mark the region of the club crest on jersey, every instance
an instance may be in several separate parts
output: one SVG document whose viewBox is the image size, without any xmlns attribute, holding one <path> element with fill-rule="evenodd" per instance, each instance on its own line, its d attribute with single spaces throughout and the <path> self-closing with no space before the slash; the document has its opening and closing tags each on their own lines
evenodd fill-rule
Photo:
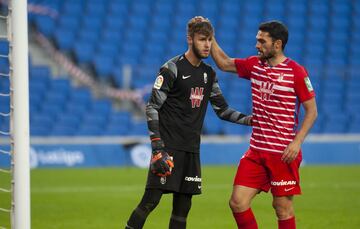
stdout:
<svg viewBox="0 0 360 229">
<path fill-rule="evenodd" d="M 280 73 L 279 77 L 278 78 L 278 82 L 282 82 L 284 77 L 284 73 Z"/>
<path fill-rule="evenodd" d="M 207 74 L 206 72 L 203 74 L 204 80 L 205 85 L 207 82 Z"/>
<path fill-rule="evenodd" d="M 166 177 L 161 177 L 160 180 L 160 182 L 163 186 L 166 182 Z"/>
<path fill-rule="evenodd" d="M 160 89 L 163 83 L 164 79 L 162 75 L 159 75 L 156 79 L 153 87 L 156 89 Z"/>
<path fill-rule="evenodd" d="M 192 108 L 199 107 L 200 107 L 202 101 L 204 96 L 203 94 L 204 88 L 202 87 L 198 87 L 194 88 L 191 88 L 191 93 L 190 97 Z"/>
<path fill-rule="evenodd" d="M 261 98 L 263 101 L 270 100 L 270 96 L 273 94 L 274 90 L 273 87 L 274 89 L 274 83 L 268 82 L 261 82 L 260 87 Z"/>
</svg>

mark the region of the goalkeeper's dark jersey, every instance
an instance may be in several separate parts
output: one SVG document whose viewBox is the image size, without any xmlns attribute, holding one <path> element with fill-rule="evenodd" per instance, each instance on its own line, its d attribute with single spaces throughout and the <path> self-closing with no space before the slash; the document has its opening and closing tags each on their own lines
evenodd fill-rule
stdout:
<svg viewBox="0 0 360 229">
<path fill-rule="evenodd" d="M 218 116 L 229 121 L 240 123 L 240 119 L 246 116 L 229 108 L 228 105 L 223 97 L 217 81 L 216 74 L 212 67 L 202 62 L 197 66 L 193 66 L 186 58 L 184 54 L 171 59 L 161 67 L 153 87 L 151 96 L 146 108 L 146 112 L 149 130 L 151 138 L 160 138 L 164 141 L 166 148 L 180 150 L 188 152 L 199 152 L 200 144 L 200 137 L 207 106 L 209 99 Z"/>
</svg>

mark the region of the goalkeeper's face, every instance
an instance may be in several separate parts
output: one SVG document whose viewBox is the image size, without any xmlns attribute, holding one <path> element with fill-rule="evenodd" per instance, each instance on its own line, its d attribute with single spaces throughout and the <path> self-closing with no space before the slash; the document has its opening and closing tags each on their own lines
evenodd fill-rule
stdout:
<svg viewBox="0 0 360 229">
<path fill-rule="evenodd" d="M 270 36 L 268 32 L 259 31 L 256 37 L 257 42 L 256 44 L 256 48 L 258 51 L 258 57 L 262 60 L 267 60 L 272 58 L 276 56 L 277 52 L 277 45 Z"/>
<path fill-rule="evenodd" d="M 189 37 L 189 44 L 194 54 L 198 59 L 202 59 L 206 58 L 210 55 L 210 51 L 212 42 L 212 36 L 208 36 L 200 33 L 195 33 L 193 37 Z"/>
</svg>

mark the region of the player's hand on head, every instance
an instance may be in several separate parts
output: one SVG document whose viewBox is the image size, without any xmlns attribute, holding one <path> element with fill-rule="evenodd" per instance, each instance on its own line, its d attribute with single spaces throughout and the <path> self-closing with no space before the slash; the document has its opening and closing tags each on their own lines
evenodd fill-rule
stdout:
<svg viewBox="0 0 360 229">
<path fill-rule="evenodd" d="M 200 22 L 207 21 L 207 19 L 202 16 L 195 16 L 194 18 L 196 22 Z"/>
</svg>

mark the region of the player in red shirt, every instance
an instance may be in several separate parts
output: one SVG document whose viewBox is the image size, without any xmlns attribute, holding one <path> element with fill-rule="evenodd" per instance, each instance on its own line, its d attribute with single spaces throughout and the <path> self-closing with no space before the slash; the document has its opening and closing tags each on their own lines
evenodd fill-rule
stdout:
<svg viewBox="0 0 360 229">
<path fill-rule="evenodd" d="M 217 65 L 221 70 L 236 73 L 241 77 L 251 81 L 253 109 L 253 129 L 249 148 L 240 161 L 234 183 L 232 195 L 229 203 L 238 227 L 249 229 L 258 228 L 255 218 L 251 210 L 251 200 L 261 191 L 269 192 L 270 188 L 273 196 L 273 204 L 278 220 L 278 229 L 291 229 L 296 228 L 295 217 L 293 206 L 293 195 L 301 194 L 299 182 L 299 168 L 302 158 L 301 145 L 317 116 L 317 109 L 314 92 L 307 72 L 304 67 L 284 55 L 284 49 L 288 39 L 288 30 L 281 22 L 271 21 L 260 24 L 256 38 L 257 56 L 253 56 L 243 59 L 236 59 L 228 57 L 214 39 L 212 45 L 211 54 Z M 305 114 L 301 127 L 297 130 L 297 119 L 300 104 L 304 106 Z"/>
</svg>

